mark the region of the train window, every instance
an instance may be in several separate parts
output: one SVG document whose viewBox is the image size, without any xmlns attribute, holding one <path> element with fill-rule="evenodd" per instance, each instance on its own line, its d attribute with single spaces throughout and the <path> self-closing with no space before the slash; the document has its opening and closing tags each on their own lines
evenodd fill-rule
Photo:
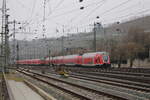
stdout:
<svg viewBox="0 0 150 100">
<path fill-rule="evenodd" d="M 109 61 L 108 60 L 108 56 L 103 56 L 104 63 L 105 62 Z"/>
</svg>

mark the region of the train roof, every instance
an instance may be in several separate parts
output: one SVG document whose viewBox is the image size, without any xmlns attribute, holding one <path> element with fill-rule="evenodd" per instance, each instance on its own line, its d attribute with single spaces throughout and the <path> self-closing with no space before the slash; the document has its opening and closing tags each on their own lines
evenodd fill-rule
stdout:
<svg viewBox="0 0 150 100">
<path fill-rule="evenodd" d="M 39 59 L 24 59 L 22 60 L 17 60 L 20 61 L 28 61 L 31 60 L 29 61 L 37 60 L 41 60 Z"/>
<path fill-rule="evenodd" d="M 64 59 L 68 59 L 78 57 L 76 56 L 80 56 L 76 54 L 77 55 L 70 55 L 64 56 Z"/>
<path fill-rule="evenodd" d="M 98 54 L 103 55 L 108 55 L 108 53 L 106 52 L 92 52 L 90 53 L 85 53 L 81 56 L 84 58 L 85 57 L 93 57 Z M 61 56 L 51 57 L 50 60 L 52 57 L 53 60 L 58 59 L 71 59 L 82 55 L 76 54 L 72 55 Z M 50 59 L 48 57 L 47 56 L 46 60 Z"/>
<path fill-rule="evenodd" d="M 83 59 L 85 57 L 93 57 L 98 54 L 103 55 L 109 54 L 106 52 L 92 52 L 90 53 L 86 53 L 82 55 Z"/>
<path fill-rule="evenodd" d="M 48 60 L 54 58 L 52 57 L 46 57 L 45 61 L 46 60 Z"/>
<path fill-rule="evenodd" d="M 52 58 L 55 60 L 56 59 L 69 59 L 74 58 L 80 55 L 75 54 L 77 55 L 73 55 L 61 56 L 56 57 Z"/>
<path fill-rule="evenodd" d="M 52 60 L 59 59 L 63 59 L 63 56 L 57 56 L 52 58 L 54 59 Z"/>
</svg>

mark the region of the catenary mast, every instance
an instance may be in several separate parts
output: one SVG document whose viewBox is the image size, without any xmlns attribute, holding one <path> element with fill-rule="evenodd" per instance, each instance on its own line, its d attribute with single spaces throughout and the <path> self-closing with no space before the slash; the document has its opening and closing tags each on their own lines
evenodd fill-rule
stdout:
<svg viewBox="0 0 150 100">
<path fill-rule="evenodd" d="M 6 67 L 7 65 L 8 67 L 9 59 L 9 50 L 8 35 L 9 32 L 8 27 L 8 19 L 9 15 L 7 15 L 7 11 L 8 9 L 6 7 L 6 0 L 3 0 L 2 7 L 1 12 L 2 10 L 2 22 L 1 37 L 1 51 L 0 55 L 1 59 L 0 58 L 1 62 L 1 66 L 3 71 L 5 71 Z"/>
</svg>

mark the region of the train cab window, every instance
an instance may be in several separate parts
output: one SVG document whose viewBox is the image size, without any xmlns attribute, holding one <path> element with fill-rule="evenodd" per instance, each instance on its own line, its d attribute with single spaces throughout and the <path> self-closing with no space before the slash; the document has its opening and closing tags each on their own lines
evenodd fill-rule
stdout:
<svg viewBox="0 0 150 100">
<path fill-rule="evenodd" d="M 105 62 L 109 61 L 108 60 L 108 56 L 103 56 L 104 63 Z"/>
</svg>

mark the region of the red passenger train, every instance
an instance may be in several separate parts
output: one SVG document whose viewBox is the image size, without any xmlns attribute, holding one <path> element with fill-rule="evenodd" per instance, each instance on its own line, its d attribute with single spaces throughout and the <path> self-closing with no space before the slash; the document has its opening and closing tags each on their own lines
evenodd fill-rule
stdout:
<svg viewBox="0 0 150 100">
<path fill-rule="evenodd" d="M 29 65 L 47 65 L 49 64 L 54 65 L 58 65 L 73 66 L 91 67 L 110 67 L 111 63 L 110 65 L 110 58 L 107 52 L 94 52 L 90 53 L 85 53 L 81 55 L 77 54 L 73 55 L 60 56 L 54 57 L 49 57 L 51 58 L 48 57 L 44 60 L 36 59 L 20 60 L 19 59 L 16 63 L 18 64 Z"/>
</svg>

